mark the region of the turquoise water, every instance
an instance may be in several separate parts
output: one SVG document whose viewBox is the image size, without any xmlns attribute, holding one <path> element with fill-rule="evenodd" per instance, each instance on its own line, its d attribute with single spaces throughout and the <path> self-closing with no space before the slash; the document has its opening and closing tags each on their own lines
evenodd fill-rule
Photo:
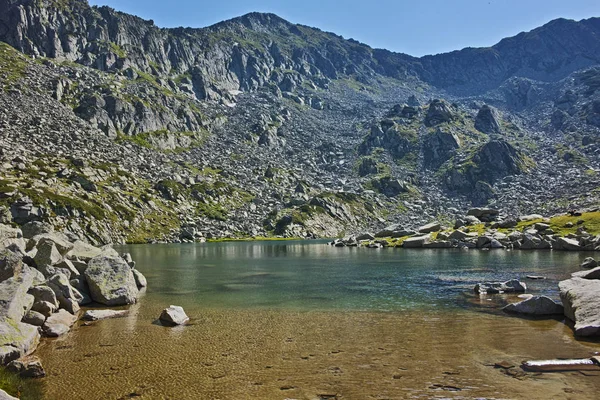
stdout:
<svg viewBox="0 0 600 400">
<path fill-rule="evenodd" d="M 146 295 L 157 301 L 166 300 L 184 306 L 219 308 L 247 308 L 321 310 L 399 311 L 418 308 L 453 309 L 471 307 L 476 300 L 471 293 L 475 283 L 485 281 L 502 281 L 516 278 L 525 281 L 529 287 L 528 293 L 547 295 L 558 299 L 557 282 L 579 269 L 578 265 L 586 255 L 579 253 L 535 251 L 422 250 L 347 248 L 334 248 L 321 241 L 265 241 L 261 242 L 242 242 L 119 246 L 119 252 L 130 252 L 137 263 L 137 268 L 146 275 L 149 285 Z M 525 279 L 527 275 L 544 275 L 547 279 L 534 281 Z"/>
</svg>

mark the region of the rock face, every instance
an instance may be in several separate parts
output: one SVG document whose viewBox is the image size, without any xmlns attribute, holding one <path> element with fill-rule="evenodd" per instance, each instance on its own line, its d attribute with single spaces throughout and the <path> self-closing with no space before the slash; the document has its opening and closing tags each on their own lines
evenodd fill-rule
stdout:
<svg viewBox="0 0 600 400">
<path fill-rule="evenodd" d="M 95 301 L 102 304 L 110 306 L 126 305 L 135 303 L 138 295 L 138 291 L 135 279 L 132 270 L 126 262 L 120 257 L 112 257 L 100 255 L 90 260 L 87 268 L 84 273 L 90 289 L 91 298 Z"/>
<path fill-rule="evenodd" d="M 595 336 L 600 335 L 600 298 L 597 293 L 600 293 L 600 280 L 596 279 L 591 280 L 577 277 L 559 283 L 560 294 L 564 307 L 564 315 L 575 323 L 575 334 L 579 336 Z"/>
<path fill-rule="evenodd" d="M 548 297 L 544 296 L 535 296 L 520 302 L 507 305 L 502 309 L 506 312 L 526 315 L 531 316 L 563 315 L 564 311 L 564 307 L 560 304 L 557 303 Z"/>
<path fill-rule="evenodd" d="M 184 311 L 182 307 L 172 305 L 167 308 L 163 310 L 159 318 L 162 322 L 173 325 L 182 325 L 188 322 L 189 318 Z"/>
</svg>

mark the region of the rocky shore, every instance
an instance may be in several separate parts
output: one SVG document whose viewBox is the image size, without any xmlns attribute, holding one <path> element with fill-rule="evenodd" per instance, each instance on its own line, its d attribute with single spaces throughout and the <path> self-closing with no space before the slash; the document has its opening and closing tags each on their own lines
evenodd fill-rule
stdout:
<svg viewBox="0 0 600 400">
<path fill-rule="evenodd" d="M 465 217 L 456 219 L 452 229 L 438 222 L 434 222 L 414 228 L 408 228 L 398 225 L 392 225 L 374 234 L 366 232 L 333 241 L 331 245 L 338 247 L 366 247 L 371 248 L 394 247 L 432 249 L 430 248 L 441 248 L 478 249 L 484 250 L 497 249 L 589 251 L 600 251 L 600 213 L 597 209 L 587 210 L 585 212 L 573 211 L 568 214 L 554 216 L 549 218 L 536 214 L 509 218 L 503 217 L 499 210 L 487 208 L 474 208 L 469 210 Z"/>
<path fill-rule="evenodd" d="M 99 248 L 86 243 L 75 237 L 54 231 L 52 226 L 39 222 L 30 222 L 19 228 L 0 224 L 0 365 L 24 377 L 39 377 L 45 374 L 39 359 L 31 356 L 43 337 L 58 337 L 67 333 L 79 318 L 82 307 L 93 303 L 111 307 L 128 305 L 136 302 L 141 289 L 147 285 L 143 275 L 135 269 L 135 263 L 129 254 L 120 255 L 110 246 Z M 118 315 L 124 311 L 94 310 L 85 313 L 84 319 L 95 320 Z"/>
</svg>

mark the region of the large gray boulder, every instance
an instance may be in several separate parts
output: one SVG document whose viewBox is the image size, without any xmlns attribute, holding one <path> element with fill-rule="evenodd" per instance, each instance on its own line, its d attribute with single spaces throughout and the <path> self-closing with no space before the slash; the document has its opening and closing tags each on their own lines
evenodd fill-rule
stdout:
<svg viewBox="0 0 600 400">
<path fill-rule="evenodd" d="M 182 325 L 188 322 L 190 318 L 186 314 L 182 307 L 178 306 L 171 305 L 171 306 L 163 310 L 159 318 L 163 322 L 170 325 Z"/>
<path fill-rule="evenodd" d="M 62 233 L 58 232 L 51 232 L 37 235 L 30 239 L 27 246 L 28 251 L 34 247 L 38 247 L 45 243 L 53 243 L 56 248 L 60 254 L 64 256 L 66 254 L 74 247 L 74 244 L 70 242 L 68 236 Z"/>
<path fill-rule="evenodd" d="M 100 255 L 91 259 L 84 274 L 89 287 L 92 300 L 96 302 L 110 306 L 126 305 L 135 303 L 139 292 L 136 283 L 132 270 L 126 262 L 119 256 L 115 257 Z"/>
<path fill-rule="evenodd" d="M 417 230 L 419 233 L 426 234 L 434 232 L 437 232 L 441 230 L 441 224 L 437 222 L 433 222 L 419 227 Z"/>
<path fill-rule="evenodd" d="M 581 247 L 578 240 L 569 238 L 559 237 L 553 244 L 553 249 L 558 250 L 574 251 L 578 251 L 581 250 Z"/>
<path fill-rule="evenodd" d="M 502 309 L 506 312 L 511 313 L 522 314 L 530 316 L 564 315 L 564 308 L 561 304 L 557 303 L 547 296 L 535 296 L 520 302 L 509 304 Z"/>
<path fill-rule="evenodd" d="M 37 245 L 35 255 L 33 258 L 38 269 L 43 273 L 45 271 L 44 267 L 51 266 L 59 263 L 63 258 L 56 246 L 52 241 L 45 241 Z"/>
<path fill-rule="evenodd" d="M 33 299 L 27 294 L 33 282 L 33 275 L 30 273 L 23 273 L 18 276 L 8 279 L 0 283 L 0 317 L 5 317 L 20 322 L 24 315 L 31 307 L 33 303 Z"/>
<path fill-rule="evenodd" d="M 54 231 L 54 229 L 52 225 L 48 223 L 37 221 L 32 221 L 23 225 L 21 228 L 24 238 L 29 239 L 41 234 L 50 233 Z"/>
<path fill-rule="evenodd" d="M 409 238 L 405 240 L 404 241 L 402 245 L 405 248 L 421 248 L 426 244 L 430 242 L 431 238 L 431 237 L 428 233 L 427 235 L 414 237 Z"/>
<path fill-rule="evenodd" d="M 0 317 L 0 365 L 5 365 L 10 362 L 21 357 L 29 354 L 34 351 L 39 343 L 40 336 L 37 327 L 10 319 L 5 317 Z"/>
<path fill-rule="evenodd" d="M 77 241 L 73 243 L 73 247 L 67 254 L 67 258 L 71 259 L 76 259 L 87 263 L 93 258 L 102 254 L 102 249 L 91 245 L 86 243 L 82 241 Z"/>
<path fill-rule="evenodd" d="M 579 336 L 595 336 L 600 335 L 600 280 L 596 279 L 586 279 L 578 277 L 559 282 L 560 296 L 564 306 L 564 315 L 575 323 L 575 334 Z"/>
</svg>

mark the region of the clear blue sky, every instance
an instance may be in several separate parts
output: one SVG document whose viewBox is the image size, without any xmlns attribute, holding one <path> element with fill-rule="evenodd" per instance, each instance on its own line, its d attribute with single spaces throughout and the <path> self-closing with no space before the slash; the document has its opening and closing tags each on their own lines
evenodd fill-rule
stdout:
<svg viewBox="0 0 600 400">
<path fill-rule="evenodd" d="M 595 16 L 600 17 L 600 0 L 395 0 L 348 0 L 344 1 L 324 0 L 223 0 L 217 1 L 175 0 L 89 0 L 92 5 L 104 5 L 154 21 L 159 27 L 203 27 L 253 11 L 272 12 L 292 22 L 312 26 L 341 35 L 346 38 L 353 38 L 376 48 L 383 48 L 416 56 L 452 51 L 467 47 L 477 47 L 493 45 L 503 38 L 533 29 L 553 19 L 561 17 L 578 20 Z"/>
</svg>

